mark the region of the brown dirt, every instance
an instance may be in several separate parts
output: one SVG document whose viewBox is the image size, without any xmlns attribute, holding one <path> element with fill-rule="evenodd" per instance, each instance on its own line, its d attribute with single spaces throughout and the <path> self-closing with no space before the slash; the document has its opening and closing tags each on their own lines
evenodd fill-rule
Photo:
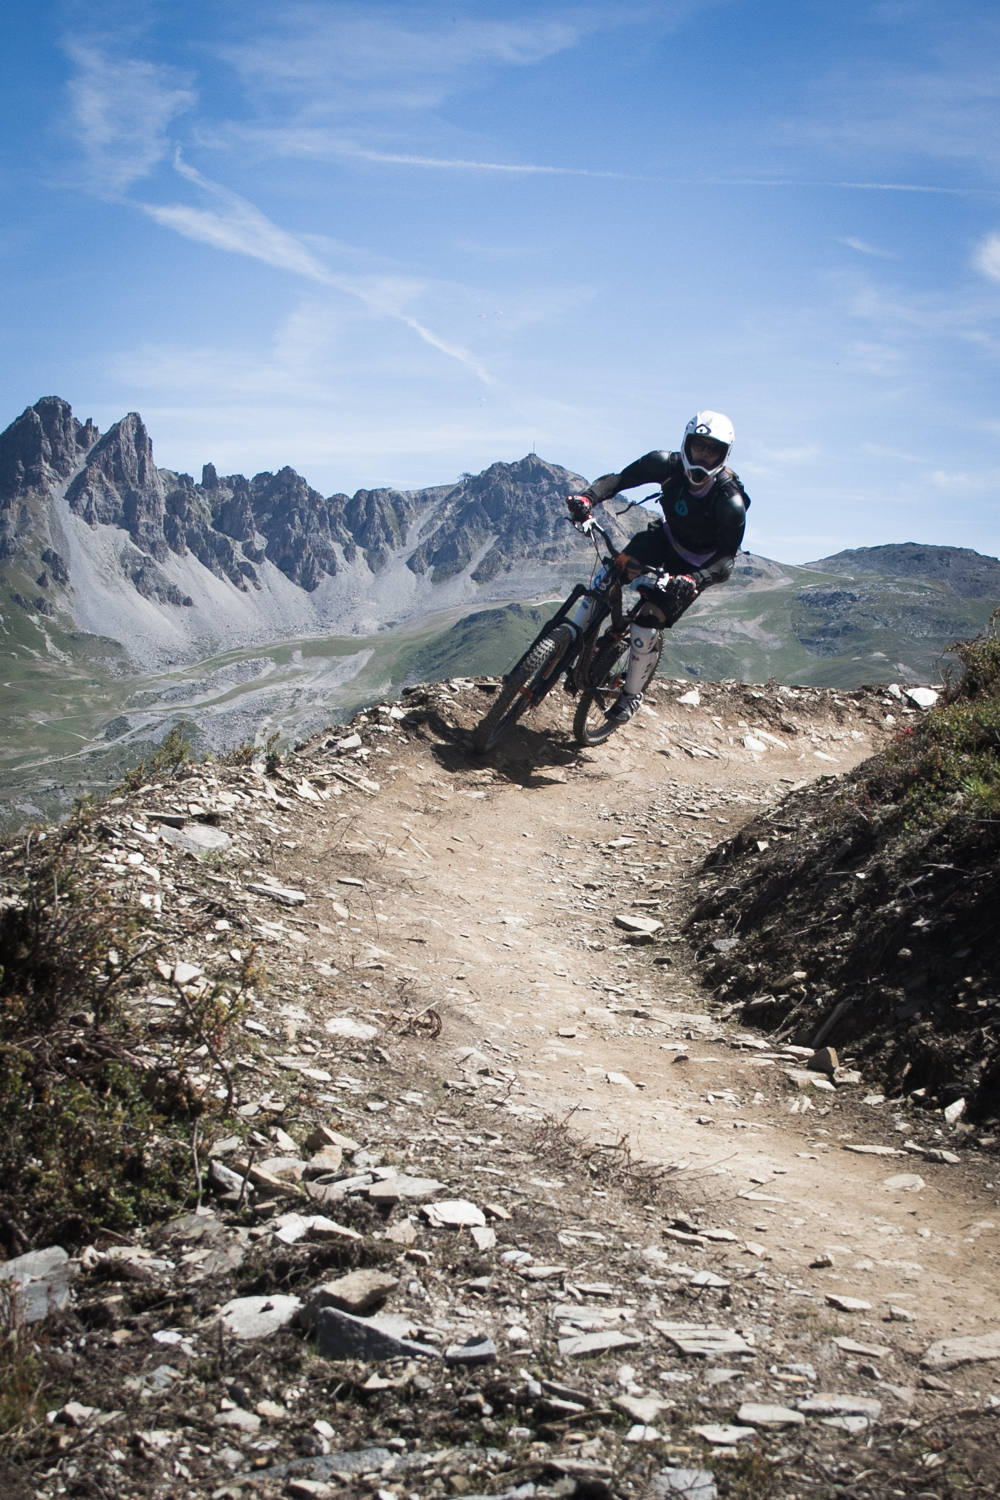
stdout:
<svg viewBox="0 0 1000 1500">
<path fill-rule="evenodd" d="M 406 1399 L 364 1395 L 361 1376 L 315 1362 L 304 1374 L 299 1344 L 284 1334 L 267 1352 L 234 1351 L 225 1370 L 202 1368 L 199 1401 L 217 1402 L 220 1381 L 256 1383 L 254 1400 L 296 1379 L 309 1416 L 331 1409 L 308 1394 L 335 1390 L 337 1449 L 424 1431 L 428 1443 L 499 1443 L 497 1422 L 474 1425 L 454 1402 L 481 1389 L 499 1413 L 526 1409 L 519 1368 L 588 1386 L 605 1403 L 619 1388 L 620 1353 L 583 1365 L 539 1343 L 549 1286 L 524 1291 L 496 1257 L 512 1244 L 626 1285 L 632 1300 L 653 1298 L 663 1315 L 750 1330 L 764 1356 L 734 1386 L 660 1386 L 677 1404 L 665 1444 L 623 1446 L 621 1426 L 606 1422 L 593 1455 L 611 1460 L 613 1492 L 627 1497 L 665 1462 L 702 1463 L 708 1447 L 686 1431 L 696 1421 L 730 1422 L 740 1399 L 788 1403 L 796 1387 L 779 1362 L 813 1361 L 823 1389 L 875 1395 L 885 1406 L 880 1427 L 859 1436 L 821 1427 L 764 1437 L 755 1459 L 713 1459 L 723 1494 L 943 1495 L 994 1482 L 997 1446 L 990 1398 L 1000 1363 L 973 1364 L 945 1375 L 946 1392 L 920 1389 L 919 1357 L 935 1339 L 996 1329 L 997 1165 L 987 1149 L 964 1149 L 959 1165 L 851 1153 L 853 1145 L 900 1146 L 921 1128 L 903 1101 L 865 1104 L 878 1079 L 826 1092 L 800 1087 L 781 1056 L 735 1018 L 731 998 L 714 996 L 684 925 L 715 880 L 704 857 L 803 781 L 841 776 L 877 745 L 885 716 L 880 693 L 701 686 L 699 707 L 676 703 L 688 684 L 660 684 L 648 710 L 603 748 L 578 753 L 568 737 L 569 701 L 555 698 L 485 764 L 469 755 L 464 736 L 489 701 L 483 687 L 465 682 L 412 693 L 403 722 L 373 710 L 354 721 L 368 756 L 336 755 L 341 728 L 298 748 L 274 782 L 281 804 L 223 819 L 238 840 L 209 885 L 199 862 L 182 865 L 191 888 L 215 892 L 219 913 L 265 941 L 271 984 L 256 1013 L 272 1033 L 241 1080 L 241 1100 L 284 1098 L 283 1126 L 295 1133 L 321 1118 L 454 1184 L 455 1195 L 509 1205 L 494 1254 L 420 1232 L 428 1269 L 391 1251 L 411 1289 L 388 1309 L 462 1298 L 461 1285 L 482 1272 L 496 1276 L 495 1306 L 521 1306 L 535 1345 L 531 1358 L 506 1347 L 495 1371 Z M 593 1438 L 542 1429 L 532 1458 L 451 1460 L 451 1479 L 412 1478 L 392 1493 L 498 1493 L 526 1478 L 552 1483 L 552 1461 Z M 222 1495 L 191 1458 L 186 1478 L 135 1441 L 117 1472 L 105 1457 L 99 1491 L 81 1487 L 86 1465 L 68 1476 L 70 1493 L 115 1495 Z M 79 1355 L 59 1393 L 85 1401 L 127 1355 L 133 1372 L 165 1358 L 148 1340 L 158 1314 L 135 1307 L 132 1352 Z M 322 1272 L 314 1251 L 296 1247 L 276 1260 L 273 1246 L 240 1272 L 239 1293 L 305 1288 Z M 170 1326 L 206 1327 L 233 1286 L 220 1281 L 182 1314 L 174 1293 Z M 309 894 L 305 906 L 290 913 L 243 889 L 264 872 Z M 647 1391 L 660 1371 L 688 1371 L 663 1346 L 624 1352 Z M 36 1494 L 58 1494 L 74 1459 L 25 1456 Z M 153 1418 L 132 1399 L 127 1422 L 206 1431 L 196 1403 Z M 372 1046 L 327 1038 L 323 1020 L 346 1013 L 380 1028 Z M 665 928 L 651 947 L 629 947 L 613 917 L 656 914 Z M 208 964 L 217 940 L 190 925 L 175 935 L 176 957 Z M 729 1280 L 727 1289 L 696 1293 L 673 1267 L 683 1261 Z M 332 1075 L 329 1085 L 282 1071 L 269 1059 L 299 1047 L 302 1062 Z M 886 1349 L 878 1369 L 836 1349 L 838 1335 Z M 676 1221 L 731 1231 L 733 1242 L 693 1244 Z M 366 1264 L 391 1250 L 358 1208 Z M 163 798 L 138 794 L 115 811 L 121 822 Z M 871 1310 L 835 1312 L 826 1294 L 863 1298 Z M 583 1227 L 603 1240 L 565 1247 L 558 1235 Z M 894 1191 L 886 1179 L 918 1172 L 924 1187 Z M 280 1012 L 291 1001 L 307 1018 L 289 1029 Z M 741 738 L 765 732 L 766 751 L 745 750 Z M 913 1322 L 888 1321 L 890 1305 L 911 1310 Z M 238 787 L 241 773 L 218 771 L 219 783 Z M 252 1123 L 265 1130 L 274 1116 L 267 1105 Z"/>
</svg>

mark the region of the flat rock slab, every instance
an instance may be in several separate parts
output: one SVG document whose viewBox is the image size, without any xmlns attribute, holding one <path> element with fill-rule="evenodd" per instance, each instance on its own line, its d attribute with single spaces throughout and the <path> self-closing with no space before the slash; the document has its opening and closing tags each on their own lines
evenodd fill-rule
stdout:
<svg viewBox="0 0 1000 1500">
<path fill-rule="evenodd" d="M 54 1246 L 41 1250 L 29 1252 L 0 1264 L 0 1280 L 16 1283 L 22 1285 L 34 1280 L 46 1277 L 67 1263 L 69 1259 L 68 1253 L 62 1247 Z"/>
<path fill-rule="evenodd" d="M 653 1500 L 676 1500 L 678 1496 L 683 1500 L 717 1500 L 718 1492 L 712 1472 L 700 1469 L 677 1468 L 665 1470 L 653 1477 L 650 1493 Z"/>
<path fill-rule="evenodd" d="M 1000 1330 L 981 1335 L 937 1341 L 929 1347 L 921 1360 L 921 1367 L 928 1369 L 946 1369 L 955 1368 L 963 1364 L 1000 1358 Z"/>
<path fill-rule="evenodd" d="M 377 1027 L 373 1024 L 361 1022 L 347 1016 L 338 1016 L 328 1019 L 325 1023 L 325 1029 L 329 1034 L 345 1038 L 360 1040 L 372 1040 L 377 1034 Z"/>
<path fill-rule="evenodd" d="M 305 904 L 306 896 L 304 892 L 293 889 L 261 883 L 250 883 L 245 887 L 248 891 L 272 900 L 278 904 L 289 907 L 297 907 Z"/>
<path fill-rule="evenodd" d="M 0 1264 L 0 1281 L 17 1286 L 18 1315 L 29 1325 L 40 1321 L 52 1312 L 62 1310 L 70 1300 L 72 1292 L 72 1282 L 79 1272 L 79 1263 L 71 1262 L 67 1253 L 62 1247 L 54 1246 L 38 1251 L 30 1252 Z"/>
<path fill-rule="evenodd" d="M 889 1146 L 860 1144 L 855 1145 L 848 1144 L 843 1147 L 843 1150 L 857 1154 L 886 1157 L 893 1157 L 907 1154 Z"/>
<path fill-rule="evenodd" d="M 752 1440 L 756 1435 L 756 1429 L 746 1426 L 727 1426 L 716 1424 L 705 1424 L 692 1427 L 690 1431 L 713 1445 L 728 1446 L 734 1446 L 741 1441 Z"/>
<path fill-rule="evenodd" d="M 578 1357 L 594 1355 L 613 1349 L 636 1347 L 643 1343 L 642 1337 L 609 1330 L 605 1332 L 600 1332 L 564 1338 L 557 1341 L 560 1355 L 571 1357 Z"/>
<path fill-rule="evenodd" d="M 490 1363 L 496 1360 L 498 1351 L 494 1341 L 486 1335 L 474 1335 L 460 1345 L 454 1345 L 447 1348 L 444 1355 L 446 1364 L 471 1367 Z"/>
<path fill-rule="evenodd" d="M 213 1419 L 213 1425 L 217 1427 L 234 1428 L 249 1435 L 259 1432 L 262 1418 L 255 1413 L 248 1412 L 239 1408 L 234 1409 L 219 1412 Z"/>
<path fill-rule="evenodd" d="M 841 1311 L 849 1312 L 871 1311 L 872 1304 L 862 1299 L 836 1293 L 826 1293 L 825 1298 L 827 1304 Z"/>
<path fill-rule="evenodd" d="M 661 1412 L 675 1406 L 674 1402 L 654 1397 L 637 1397 L 623 1396 L 614 1399 L 612 1405 L 635 1422 L 650 1426 L 657 1421 Z"/>
<path fill-rule="evenodd" d="M 323 1358 L 384 1360 L 421 1355 L 433 1358 L 441 1358 L 440 1350 L 388 1330 L 399 1325 L 409 1326 L 405 1320 L 367 1320 L 328 1306 L 319 1310 L 316 1320 L 317 1352 Z"/>
<path fill-rule="evenodd" d="M 630 1091 L 638 1091 L 635 1083 L 624 1074 L 620 1072 L 608 1072 L 606 1075 L 606 1080 L 609 1084 L 618 1086 Z"/>
<path fill-rule="evenodd" d="M 631 914 L 617 914 L 614 918 L 614 924 L 621 929 L 629 933 L 643 934 L 652 936 L 663 929 L 664 924 L 652 918 Z"/>
<path fill-rule="evenodd" d="M 867 1431 L 871 1425 L 870 1418 L 858 1415 L 836 1415 L 818 1418 L 824 1426 L 836 1428 L 854 1435 Z"/>
<path fill-rule="evenodd" d="M 843 1394 L 819 1393 L 815 1397 L 797 1402 L 797 1409 L 807 1415 L 822 1416 L 851 1415 L 874 1420 L 878 1418 L 882 1409 L 881 1402 L 873 1398 Z"/>
<path fill-rule="evenodd" d="M 320 1310 L 325 1307 L 333 1307 L 355 1315 L 363 1314 L 382 1302 L 398 1284 L 398 1278 L 378 1270 L 354 1271 L 312 1289 L 307 1303 L 300 1313 L 297 1322 L 311 1329 L 315 1324 Z"/>
<path fill-rule="evenodd" d="M 220 829 L 208 824 L 188 823 L 180 829 L 160 822 L 157 828 L 159 835 L 172 846 L 197 855 L 217 852 L 228 848 L 232 843 L 231 837 Z"/>
<path fill-rule="evenodd" d="M 780 1405 L 756 1403 L 744 1403 L 738 1410 L 736 1420 L 740 1425 L 780 1430 L 789 1427 L 804 1425 L 805 1418 L 801 1412 Z"/>
<path fill-rule="evenodd" d="M 420 1201 L 428 1199 L 444 1189 L 444 1184 L 434 1179 L 417 1177 L 401 1174 L 373 1183 L 368 1189 L 368 1198 L 370 1202 L 392 1204 L 404 1199 L 411 1201 Z"/>
<path fill-rule="evenodd" d="M 916 1174 L 907 1174 L 903 1173 L 892 1176 L 884 1180 L 883 1186 L 886 1190 L 893 1191 L 920 1192 L 925 1186 L 924 1179 Z"/>
<path fill-rule="evenodd" d="M 685 1355 L 708 1357 L 716 1355 L 741 1354 L 756 1354 L 756 1350 L 734 1331 L 712 1326 L 666 1322 L 654 1319 L 653 1326 L 662 1333 Z"/>
<path fill-rule="evenodd" d="M 884 1355 L 891 1352 L 887 1347 L 868 1345 L 847 1337 L 834 1337 L 831 1341 L 844 1353 L 865 1356 L 871 1358 L 880 1358 Z"/>
<path fill-rule="evenodd" d="M 220 1318 L 225 1330 L 237 1339 L 246 1340 L 267 1337 L 290 1325 L 303 1305 L 297 1296 L 276 1294 L 271 1296 L 253 1296 L 234 1299 L 221 1308 Z"/>
<path fill-rule="evenodd" d="M 415 1464 L 426 1466 L 427 1458 L 426 1453 L 396 1454 L 384 1447 L 373 1447 L 364 1449 L 294 1460 L 237 1477 L 245 1483 L 248 1478 L 281 1479 L 293 1474 L 310 1476 L 316 1480 L 322 1480 L 334 1474 L 357 1474 L 378 1472 L 390 1464 L 393 1468 L 404 1469 Z"/>
<path fill-rule="evenodd" d="M 422 1210 L 432 1227 L 485 1227 L 486 1223 L 485 1215 L 476 1205 L 466 1200 L 448 1200 L 426 1205 Z"/>
</svg>

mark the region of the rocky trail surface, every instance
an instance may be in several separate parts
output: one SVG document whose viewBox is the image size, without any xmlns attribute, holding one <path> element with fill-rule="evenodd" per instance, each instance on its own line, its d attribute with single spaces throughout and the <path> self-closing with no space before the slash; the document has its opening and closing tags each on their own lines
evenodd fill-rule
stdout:
<svg viewBox="0 0 1000 1500">
<path fill-rule="evenodd" d="M 761 987 L 790 998 L 766 1031 L 753 1025 L 754 955 L 745 953 L 737 989 L 716 968 L 739 944 L 739 909 L 726 908 L 717 851 L 745 835 L 740 857 L 762 859 L 786 838 L 785 800 L 833 787 L 916 702 L 875 691 L 838 692 L 660 683 L 639 717 L 605 747 L 578 753 L 568 736 L 569 700 L 552 701 L 485 764 L 464 746 L 496 683 L 459 681 L 409 692 L 271 765 L 188 765 L 107 801 L 79 846 L 94 898 L 142 912 L 159 939 L 155 969 L 129 995 L 141 1065 L 229 1111 L 224 1128 L 192 1106 L 190 1194 L 166 1223 L 59 1242 L 5 1214 L 12 1258 L 0 1278 L 20 1287 L 20 1340 L 40 1362 L 47 1415 L 22 1427 L 0 1480 L 11 1497 L 396 1496 L 766 1496 L 924 1496 L 993 1490 L 997 1471 L 1000 1369 L 995 1138 L 954 1110 L 886 1096 L 883 1078 L 837 1053 L 821 974 L 760 972 Z M 223 1055 L 217 1032 L 183 1025 L 225 987 L 243 998 L 236 1055 Z M 16 906 L 41 834 L 5 850 L 4 903 Z M 94 1051 L 95 1017 L 80 1013 L 69 1050 Z"/>
</svg>

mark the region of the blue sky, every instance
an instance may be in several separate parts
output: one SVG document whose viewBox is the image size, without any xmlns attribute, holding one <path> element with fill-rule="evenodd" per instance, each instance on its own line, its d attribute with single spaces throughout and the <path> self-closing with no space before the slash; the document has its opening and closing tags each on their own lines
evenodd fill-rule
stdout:
<svg viewBox="0 0 1000 1500">
<path fill-rule="evenodd" d="M 322 491 L 440 483 L 531 450 L 593 478 L 655 447 L 677 447 L 684 421 L 700 406 L 727 411 L 738 431 L 733 460 L 753 498 L 748 545 L 783 561 L 806 561 L 845 547 L 915 539 L 1000 552 L 998 361 L 1000 326 L 1000 9 L 988 0 L 666 0 L 581 4 L 200 0 L 65 3 L 7 0 L 0 60 L 2 329 L 0 425 L 43 394 L 60 394 L 104 428 L 130 408 L 144 415 L 159 464 L 198 473 L 203 462 L 250 473 L 291 463 Z"/>
</svg>

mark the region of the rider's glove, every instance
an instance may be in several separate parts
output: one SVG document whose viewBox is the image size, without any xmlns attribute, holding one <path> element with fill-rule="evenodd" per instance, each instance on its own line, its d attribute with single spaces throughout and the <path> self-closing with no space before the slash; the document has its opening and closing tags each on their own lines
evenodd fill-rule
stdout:
<svg viewBox="0 0 1000 1500">
<path fill-rule="evenodd" d="M 661 592 L 669 602 L 670 610 L 669 624 L 678 619 L 698 596 L 699 590 L 694 578 L 689 575 L 674 575 Z"/>
<path fill-rule="evenodd" d="M 591 502 L 583 496 L 577 495 L 572 495 L 567 498 L 567 505 L 569 509 L 571 519 L 578 524 L 590 520 L 592 513 Z"/>
</svg>

